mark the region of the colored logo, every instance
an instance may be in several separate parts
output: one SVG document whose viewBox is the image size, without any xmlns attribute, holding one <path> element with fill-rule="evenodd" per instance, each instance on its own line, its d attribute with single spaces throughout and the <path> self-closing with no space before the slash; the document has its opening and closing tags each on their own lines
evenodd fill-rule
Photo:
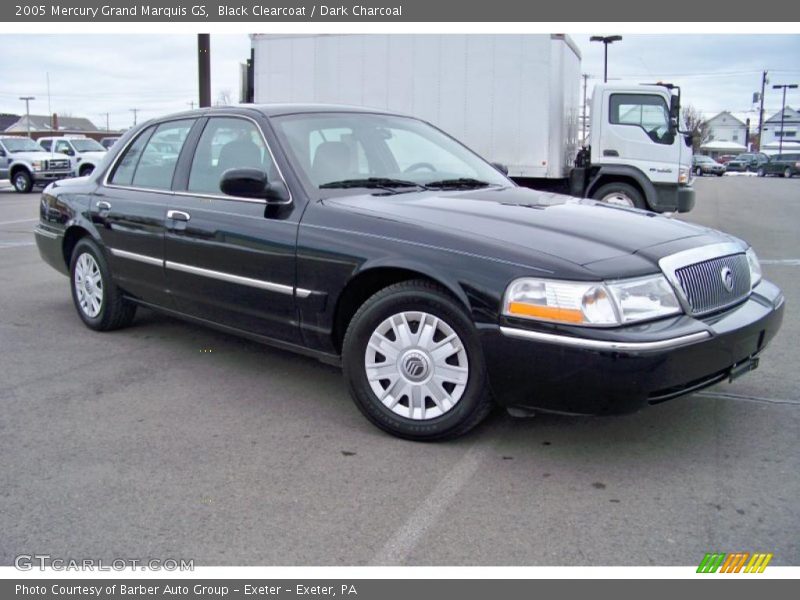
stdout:
<svg viewBox="0 0 800 600">
<path fill-rule="evenodd" d="M 737 553 L 707 553 L 697 568 L 697 573 L 763 573 L 773 556 L 773 553 L 754 553 L 741 552 Z"/>
</svg>

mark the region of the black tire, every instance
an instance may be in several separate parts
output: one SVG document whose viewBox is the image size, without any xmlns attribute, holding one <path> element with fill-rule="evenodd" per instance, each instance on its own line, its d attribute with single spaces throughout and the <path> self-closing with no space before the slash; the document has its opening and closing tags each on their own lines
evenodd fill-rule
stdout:
<svg viewBox="0 0 800 600">
<path fill-rule="evenodd" d="M 30 174 L 26 169 L 21 169 L 16 171 L 12 178 L 12 185 L 17 193 L 29 193 L 33 187 L 33 182 Z"/>
<path fill-rule="evenodd" d="M 80 168 L 79 172 L 79 176 L 81 176 L 81 177 L 90 175 L 93 171 L 95 166 L 91 165 L 85 165 Z"/>
<path fill-rule="evenodd" d="M 381 429 L 398 437 L 416 441 L 434 441 L 453 438 L 465 434 L 486 418 L 494 406 L 488 386 L 485 364 L 475 327 L 465 312 L 453 297 L 439 286 L 425 280 L 411 280 L 392 285 L 376 293 L 361 306 L 350 322 L 343 343 L 343 372 L 354 402 L 367 419 Z M 458 335 L 468 358 L 468 378 L 460 399 L 446 412 L 430 419 L 412 419 L 398 414 L 382 403 L 370 386 L 365 359 L 370 338 L 375 330 L 390 317 L 406 311 L 417 311 L 427 313 L 441 320 Z"/>
<path fill-rule="evenodd" d="M 788 168 L 785 168 L 783 175 L 784 178 L 790 178 L 792 177 L 792 173 L 791 168 L 787 167 Z"/>
<path fill-rule="evenodd" d="M 592 198 L 601 201 L 609 201 L 604 199 L 615 194 L 619 194 L 629 199 L 635 208 L 644 209 L 648 208 L 641 193 L 636 188 L 629 184 L 620 182 L 613 182 L 604 185 L 599 188 L 592 194 Z"/>
<path fill-rule="evenodd" d="M 131 324 L 135 316 L 136 305 L 124 298 L 122 292 L 114 283 L 106 260 L 103 253 L 97 244 L 91 238 L 83 237 L 75 246 L 70 261 L 70 285 L 73 302 L 79 316 L 88 327 L 97 331 L 109 331 L 125 327 Z M 93 316 L 89 315 L 80 304 L 76 287 L 76 267 L 83 254 L 89 254 L 97 266 L 102 283 L 102 298 L 98 315 Z"/>
<path fill-rule="evenodd" d="M 723 172 L 719 172 L 718 171 L 717 176 L 721 177 L 725 175 L 724 171 Z"/>
<path fill-rule="evenodd" d="M 766 176 L 766 172 L 764 167 L 759 167 L 757 171 L 757 176 L 760 177 L 764 177 Z"/>
<path fill-rule="evenodd" d="M 695 172 L 696 176 L 701 177 L 703 176 L 703 172 L 701 167 L 697 166 L 699 167 L 696 167 Z"/>
</svg>

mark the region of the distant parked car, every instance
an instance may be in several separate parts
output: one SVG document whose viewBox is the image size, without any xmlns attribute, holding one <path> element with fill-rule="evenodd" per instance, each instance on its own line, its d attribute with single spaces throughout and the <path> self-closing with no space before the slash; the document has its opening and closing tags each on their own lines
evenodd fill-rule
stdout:
<svg viewBox="0 0 800 600">
<path fill-rule="evenodd" d="M 89 175 L 105 156 L 107 149 L 93 139 L 82 136 L 60 136 L 58 137 L 45 137 L 39 138 L 38 143 L 46 150 L 67 155 L 75 162 L 75 169 L 79 176 Z"/>
<path fill-rule="evenodd" d="M 789 153 L 779 154 L 772 157 L 766 162 L 762 164 L 758 167 L 757 173 L 759 177 L 763 177 L 767 175 L 781 175 L 786 178 L 790 178 L 799 173 L 800 173 L 800 153 Z"/>
<path fill-rule="evenodd" d="M 54 155 L 45 150 L 28 137 L 0 136 L 0 179 L 9 179 L 17 193 L 28 193 L 36 186 L 45 186 L 54 181 L 73 176 L 71 161 L 66 157 L 59 155 Z"/>
<path fill-rule="evenodd" d="M 119 137 L 105 137 L 100 140 L 100 144 L 105 148 L 108 150 L 109 149 L 121 138 Z"/>
<path fill-rule="evenodd" d="M 708 174 L 712 175 L 723 176 L 726 171 L 726 167 L 708 156 L 702 155 L 694 155 L 692 158 L 692 168 L 695 175 L 699 177 Z"/>
<path fill-rule="evenodd" d="M 719 163 L 725 165 L 736 157 L 735 155 L 731 155 L 727 154 L 729 155 L 724 155 L 718 156 L 715 160 Z"/>
<path fill-rule="evenodd" d="M 769 157 L 763 153 L 742 153 L 735 158 L 729 161 L 726 165 L 727 171 L 747 172 L 749 171 L 756 172 L 759 166 L 769 161 Z"/>
</svg>

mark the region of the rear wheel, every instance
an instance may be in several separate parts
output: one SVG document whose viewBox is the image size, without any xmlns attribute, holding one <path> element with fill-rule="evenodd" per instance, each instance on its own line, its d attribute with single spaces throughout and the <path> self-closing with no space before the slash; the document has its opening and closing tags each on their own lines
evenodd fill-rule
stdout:
<svg viewBox="0 0 800 600">
<path fill-rule="evenodd" d="M 75 246 L 70 263 L 71 285 L 73 301 L 80 317 L 87 326 L 97 331 L 106 331 L 121 328 L 130 324 L 135 316 L 136 305 L 125 299 L 120 289 L 113 283 L 109 269 L 102 252 L 97 244 L 89 238 L 82 238 Z"/>
<path fill-rule="evenodd" d="M 757 176 L 760 177 L 764 177 L 766 176 L 766 172 L 764 167 L 759 167 L 757 172 Z"/>
<path fill-rule="evenodd" d="M 431 441 L 456 437 L 472 429 L 488 415 L 493 405 L 487 385 L 484 361 L 474 326 L 462 309 L 442 288 L 426 281 L 407 281 L 387 287 L 367 300 L 352 319 L 343 343 L 343 371 L 352 396 L 358 408 L 376 426 L 396 436 L 417 441 Z"/>
<path fill-rule="evenodd" d="M 696 176 L 701 177 L 703 174 L 702 168 L 699 165 L 697 168 L 696 166 L 695 172 Z"/>
<path fill-rule="evenodd" d="M 16 192 L 21 193 L 29 193 L 33 186 L 32 178 L 26 169 L 20 169 L 13 175 L 12 182 L 13 186 Z"/>
<path fill-rule="evenodd" d="M 646 205 L 641 193 L 630 184 L 619 182 L 613 182 L 602 186 L 593 193 L 592 198 L 611 204 L 645 209 Z"/>
</svg>

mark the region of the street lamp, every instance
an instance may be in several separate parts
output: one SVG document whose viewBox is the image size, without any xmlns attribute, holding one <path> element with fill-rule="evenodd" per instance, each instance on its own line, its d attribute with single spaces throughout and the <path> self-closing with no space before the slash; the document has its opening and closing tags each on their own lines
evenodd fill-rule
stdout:
<svg viewBox="0 0 800 600">
<path fill-rule="evenodd" d="M 604 45 L 604 82 L 607 82 L 608 78 L 608 45 L 623 39 L 621 35 L 615 35 L 611 36 L 591 36 L 590 39 L 591 42 L 602 42 Z"/>
<path fill-rule="evenodd" d="M 30 133 L 31 127 L 30 123 L 29 102 L 36 99 L 30 95 L 25 97 L 21 97 L 18 99 L 25 101 L 26 105 L 26 115 L 27 131 L 27 135 L 30 139 Z"/>
<path fill-rule="evenodd" d="M 778 84 L 771 86 L 775 89 L 783 89 L 783 94 L 781 114 L 781 134 L 779 140 L 779 154 L 782 154 L 782 145 L 785 133 L 784 130 L 785 104 L 786 106 L 786 89 L 794 89 L 798 88 L 798 84 L 784 84 L 776 85 Z"/>
</svg>

